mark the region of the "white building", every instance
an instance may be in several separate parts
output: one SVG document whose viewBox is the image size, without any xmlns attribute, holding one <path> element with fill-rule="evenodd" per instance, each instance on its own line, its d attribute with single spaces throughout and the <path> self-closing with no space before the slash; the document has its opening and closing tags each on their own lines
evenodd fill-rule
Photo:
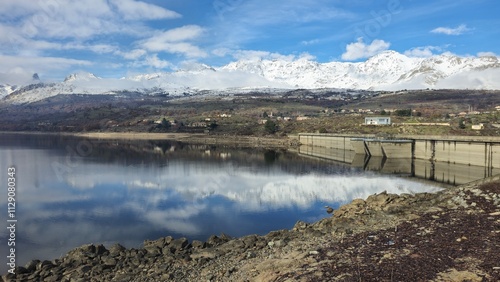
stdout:
<svg viewBox="0 0 500 282">
<path fill-rule="evenodd" d="M 365 125 L 391 125 L 391 121 L 390 117 L 366 117 L 365 120 Z"/>
</svg>

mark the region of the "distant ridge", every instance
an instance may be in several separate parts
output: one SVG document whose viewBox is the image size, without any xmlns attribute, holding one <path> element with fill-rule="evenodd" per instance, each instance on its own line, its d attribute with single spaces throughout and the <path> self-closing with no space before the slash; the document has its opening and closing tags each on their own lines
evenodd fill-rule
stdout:
<svg viewBox="0 0 500 282">
<path fill-rule="evenodd" d="M 217 68 L 202 64 L 192 65 L 189 69 L 172 72 L 159 72 L 115 79 L 102 78 L 90 73 L 78 73 L 67 76 L 65 80 L 59 83 L 43 84 L 37 74 L 24 84 L 15 86 L 0 82 L 0 97 L 6 103 L 29 103 L 60 94 L 117 94 L 125 91 L 149 95 L 161 93 L 174 96 L 188 93 L 193 94 L 203 90 L 246 89 L 293 89 L 298 88 L 311 89 L 324 88 L 378 90 L 422 89 L 429 88 L 478 89 L 500 89 L 500 59 L 494 56 L 474 57 L 461 57 L 450 54 L 445 54 L 424 58 L 409 57 L 394 51 L 385 51 L 368 59 L 364 62 L 336 62 L 320 63 L 304 58 L 292 60 L 268 60 L 258 59 L 237 61 Z M 31 84 L 37 84 L 37 87 L 22 87 Z"/>
</svg>

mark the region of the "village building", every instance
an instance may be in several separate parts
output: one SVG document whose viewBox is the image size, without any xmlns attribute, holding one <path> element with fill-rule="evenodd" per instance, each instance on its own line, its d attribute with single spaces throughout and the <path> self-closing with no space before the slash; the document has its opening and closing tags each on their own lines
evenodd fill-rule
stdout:
<svg viewBox="0 0 500 282">
<path fill-rule="evenodd" d="M 391 118 L 389 117 L 366 117 L 365 120 L 365 125 L 391 125 Z"/>
<path fill-rule="evenodd" d="M 484 124 L 481 123 L 477 125 L 472 125 L 472 130 L 480 130 L 484 129 Z"/>
<path fill-rule="evenodd" d="M 189 127 L 207 127 L 207 123 L 205 122 L 191 122 L 193 123 L 189 124 Z"/>
</svg>

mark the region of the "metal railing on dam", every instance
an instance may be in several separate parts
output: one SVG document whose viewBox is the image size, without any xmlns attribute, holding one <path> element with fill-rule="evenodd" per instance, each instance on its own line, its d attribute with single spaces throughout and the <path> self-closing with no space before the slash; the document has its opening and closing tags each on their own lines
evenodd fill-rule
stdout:
<svg viewBox="0 0 500 282">
<path fill-rule="evenodd" d="M 462 184 L 500 174 L 500 137 L 450 136 L 427 136 L 399 135 L 394 138 L 378 138 L 373 135 L 309 134 L 303 133 L 298 136 L 300 144 L 299 154 L 337 161 L 357 167 L 362 167 L 367 170 L 376 170 L 388 173 L 399 173 L 455 185 Z"/>
</svg>

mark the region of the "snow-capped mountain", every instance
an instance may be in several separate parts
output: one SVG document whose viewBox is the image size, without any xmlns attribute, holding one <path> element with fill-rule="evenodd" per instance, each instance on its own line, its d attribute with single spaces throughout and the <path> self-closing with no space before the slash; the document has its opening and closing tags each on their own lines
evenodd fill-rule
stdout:
<svg viewBox="0 0 500 282">
<path fill-rule="evenodd" d="M 41 82 L 39 77 L 37 73 L 34 73 L 31 77 L 15 74 L 0 74 L 0 99 L 1 99 L 27 85 L 37 84 Z M 10 83 L 3 82 L 7 81 Z"/>
<path fill-rule="evenodd" d="M 216 68 L 201 64 L 192 64 L 177 72 L 162 72 L 139 75 L 117 79 L 101 78 L 89 73 L 70 74 L 62 83 L 41 84 L 37 76 L 32 78 L 30 86 L 21 87 L 2 84 L 0 75 L 0 98 L 7 102 L 16 103 L 23 103 L 36 101 L 59 94 L 115 94 L 125 91 L 146 94 L 168 93 L 170 95 L 182 95 L 203 90 L 242 89 L 282 89 L 305 88 L 309 89 L 328 88 L 383 90 L 438 88 L 473 89 L 500 89 L 500 61 L 498 57 L 461 57 L 449 54 L 444 54 L 426 58 L 409 57 L 394 51 L 385 51 L 368 59 L 364 62 L 336 62 L 320 63 L 304 58 L 293 60 L 266 60 L 260 59 L 235 61 L 224 66 Z"/>
<path fill-rule="evenodd" d="M 482 71 L 494 70 L 500 75 L 500 62 L 498 57 L 469 57 L 465 58 L 452 55 L 441 55 L 428 58 L 412 58 L 393 51 L 386 51 L 370 58 L 364 62 L 351 63 L 347 62 L 331 62 L 322 64 L 303 59 L 292 61 L 267 60 L 241 61 L 231 63 L 221 68 L 225 70 L 238 70 L 258 74 L 272 81 L 278 81 L 301 88 L 343 88 L 366 89 L 398 89 L 407 88 L 411 89 L 434 88 L 455 88 L 454 75 L 464 74 L 466 76 L 471 75 L 470 81 L 466 80 L 469 85 L 464 88 L 500 88 L 500 83 L 493 81 L 486 83 L 475 80 L 475 76 L 480 76 Z"/>
</svg>

